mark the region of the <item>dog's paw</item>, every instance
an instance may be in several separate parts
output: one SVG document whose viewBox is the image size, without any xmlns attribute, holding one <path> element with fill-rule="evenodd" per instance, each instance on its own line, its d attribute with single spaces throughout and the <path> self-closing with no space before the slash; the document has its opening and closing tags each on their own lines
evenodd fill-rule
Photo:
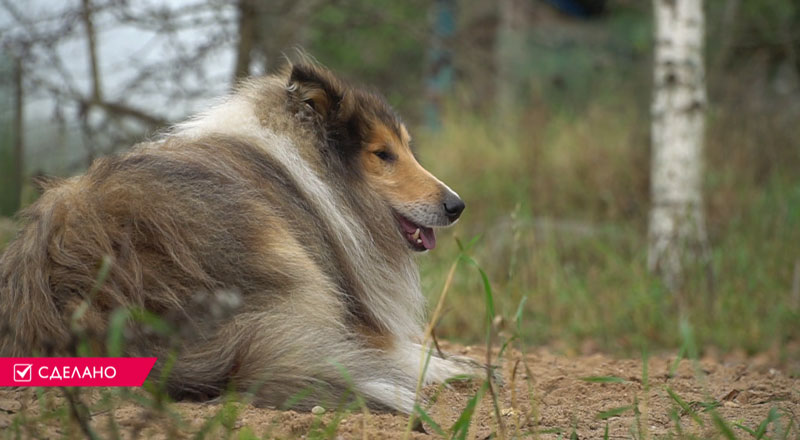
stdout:
<svg viewBox="0 0 800 440">
<path fill-rule="evenodd" d="M 415 391 L 403 385 L 382 380 L 373 380 L 357 384 L 355 389 L 369 401 L 373 403 L 373 407 L 381 409 L 384 408 L 401 412 L 407 414 L 412 414 L 416 398 Z"/>
<path fill-rule="evenodd" d="M 489 366 L 466 356 L 452 355 L 445 355 L 445 358 L 435 357 L 430 360 L 433 365 L 435 360 L 438 371 L 450 373 L 445 377 L 438 376 L 440 377 L 431 377 L 429 380 L 433 382 L 443 382 L 454 379 L 475 379 L 487 377 L 487 370 L 489 370 L 493 382 L 503 387 L 504 383 L 499 366 Z"/>
</svg>

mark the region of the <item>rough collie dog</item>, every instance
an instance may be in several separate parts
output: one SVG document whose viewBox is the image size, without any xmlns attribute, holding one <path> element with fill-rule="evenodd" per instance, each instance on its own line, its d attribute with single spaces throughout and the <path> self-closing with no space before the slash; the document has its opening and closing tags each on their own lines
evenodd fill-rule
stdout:
<svg viewBox="0 0 800 440">
<path fill-rule="evenodd" d="M 251 391 L 261 404 L 301 406 L 344 400 L 354 390 L 376 407 L 411 412 L 424 354 L 421 344 L 424 305 L 414 254 L 435 247 L 434 228 L 454 224 L 466 206 L 459 196 L 416 162 L 405 126 L 380 96 L 344 83 L 320 66 L 300 62 L 278 74 L 246 82 L 224 102 L 172 129 L 159 140 L 139 145 L 124 155 L 98 159 L 83 176 L 45 183 L 46 191 L 22 216 L 27 224 L 0 259 L 0 356 L 75 353 L 75 328 L 101 346 L 112 312 L 121 308 L 147 310 L 182 328 L 178 338 L 164 338 L 130 322 L 125 355 L 159 355 L 157 368 L 174 355 L 167 386 L 175 397 L 212 398 L 228 388 Z M 424 383 L 438 382 L 455 375 L 478 373 L 476 364 L 465 359 L 433 356 L 425 373 Z M 103 284 L 96 282 L 103 259 L 112 263 Z M 229 312 L 219 314 L 213 298 L 228 298 Z"/>
</svg>

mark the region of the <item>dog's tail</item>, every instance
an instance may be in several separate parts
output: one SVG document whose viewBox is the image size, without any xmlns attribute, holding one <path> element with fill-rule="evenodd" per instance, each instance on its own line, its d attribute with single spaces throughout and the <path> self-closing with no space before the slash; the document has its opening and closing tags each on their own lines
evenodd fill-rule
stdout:
<svg viewBox="0 0 800 440">
<path fill-rule="evenodd" d="M 59 258 L 57 254 L 63 251 L 63 244 L 53 239 L 63 232 L 57 225 L 61 224 L 66 214 L 63 203 L 60 198 L 47 194 L 32 206 L 20 213 L 20 220 L 28 223 L 0 257 L 0 355 L 31 355 L 30 348 L 34 346 L 41 347 L 42 342 L 47 340 L 64 343 L 68 338 L 68 332 L 61 318 L 52 288 L 52 261 Z"/>
<path fill-rule="evenodd" d="M 46 190 L 36 203 L 20 213 L 20 219 L 25 225 L 16 238 L 0 257 L 0 355 L 30 356 L 69 352 L 74 341 L 74 333 L 70 327 L 73 317 L 82 323 L 90 323 L 93 327 L 104 326 L 105 318 L 93 307 L 80 307 L 92 295 L 101 296 L 97 289 L 112 290 L 98 285 L 97 277 L 105 257 L 115 254 L 113 233 L 86 191 L 82 191 L 80 177 L 66 180 L 45 182 L 43 186 Z M 114 281 L 118 283 L 126 281 L 117 276 Z"/>
<path fill-rule="evenodd" d="M 75 191 L 76 181 L 72 179 L 64 181 L 45 183 L 47 190 L 37 202 L 20 214 L 20 220 L 26 224 L 15 239 L 0 257 L 0 355 L 33 355 L 37 351 L 46 354 L 65 349 L 71 340 L 69 325 L 64 318 L 64 312 L 76 299 L 75 292 L 90 292 L 99 266 L 85 263 L 91 261 L 98 263 L 102 260 L 102 255 L 98 255 L 97 239 L 84 236 L 81 231 L 88 230 L 78 223 L 86 220 L 86 205 L 80 203 L 81 195 Z"/>
</svg>

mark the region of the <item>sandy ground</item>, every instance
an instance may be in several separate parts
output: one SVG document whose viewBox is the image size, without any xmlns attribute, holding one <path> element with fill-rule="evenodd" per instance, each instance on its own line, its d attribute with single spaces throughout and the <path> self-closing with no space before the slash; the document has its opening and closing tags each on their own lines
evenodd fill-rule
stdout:
<svg viewBox="0 0 800 440">
<path fill-rule="evenodd" d="M 490 394 L 486 393 L 478 405 L 467 438 L 500 438 L 500 430 L 508 437 L 569 438 L 574 431 L 580 439 L 603 438 L 607 420 L 610 438 L 631 438 L 641 430 L 652 438 L 678 433 L 677 418 L 683 431 L 705 438 L 722 437 L 703 402 L 715 402 L 717 412 L 740 438 L 750 437 L 737 423 L 755 430 L 773 407 L 786 416 L 780 420 L 784 427 L 794 418 L 794 430 L 789 438 L 800 436 L 797 425 L 800 420 L 800 378 L 790 376 L 785 369 L 775 367 L 768 358 L 735 358 L 722 361 L 705 359 L 696 364 L 682 360 L 673 376 L 669 373 L 675 361 L 675 355 L 652 356 L 649 361 L 649 390 L 644 389 L 642 360 L 620 360 L 605 355 L 559 356 L 546 349 L 534 349 L 525 358 L 517 351 L 506 352 L 502 365 L 504 384 L 496 389 L 502 428 L 498 424 Z M 361 438 L 380 439 L 403 438 L 408 425 L 408 417 L 394 414 L 328 411 L 321 415 L 254 407 L 245 403 L 229 406 L 228 430 L 240 438 L 302 438 Z M 83 399 L 92 403 L 91 425 L 99 432 L 109 435 L 112 416 L 121 438 L 186 438 L 206 431 L 206 438 L 217 438 L 226 433 L 220 423 L 208 430 L 209 420 L 221 414 L 222 404 L 180 402 L 169 405 L 170 411 L 156 411 L 130 401 L 118 404 L 114 410 L 99 410 L 98 393 L 83 394 Z M 83 437 L 78 425 L 63 422 L 64 416 L 38 420 L 42 406 L 32 389 L 0 389 L 0 432 L 13 433 L 23 417 L 29 421 L 18 428 L 23 437 Z M 451 427 L 480 387 L 480 381 L 454 383 L 447 387 L 429 387 L 425 389 L 431 417 L 445 432 Z M 479 347 L 465 347 L 443 344 L 445 351 L 485 359 L 485 351 Z M 410 432 L 409 439 L 439 438 L 434 427 L 424 424 Z M 597 417 L 602 412 L 639 403 L 638 422 L 633 408 L 604 420 Z M 45 405 L 64 406 L 63 395 L 54 390 L 45 394 Z M 621 383 L 593 382 L 585 378 L 609 376 L 624 379 Z M 668 393 L 668 387 L 693 410 L 682 409 Z"/>
</svg>

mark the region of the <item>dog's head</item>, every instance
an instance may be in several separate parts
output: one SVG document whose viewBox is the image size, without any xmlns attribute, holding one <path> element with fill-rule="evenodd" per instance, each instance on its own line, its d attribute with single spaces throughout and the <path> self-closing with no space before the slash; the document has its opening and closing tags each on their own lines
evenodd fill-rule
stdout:
<svg viewBox="0 0 800 440">
<path fill-rule="evenodd" d="M 313 64 L 292 65 L 288 80 L 287 90 L 298 111 L 310 112 L 320 125 L 325 136 L 325 145 L 341 158 L 355 172 L 393 209 L 398 227 L 412 249 L 419 251 L 431 250 L 435 245 L 434 227 L 448 226 L 456 222 L 466 206 L 457 194 L 420 165 L 410 147 L 411 140 L 406 128 L 388 104 L 377 94 L 348 86 L 324 69 Z"/>
</svg>

